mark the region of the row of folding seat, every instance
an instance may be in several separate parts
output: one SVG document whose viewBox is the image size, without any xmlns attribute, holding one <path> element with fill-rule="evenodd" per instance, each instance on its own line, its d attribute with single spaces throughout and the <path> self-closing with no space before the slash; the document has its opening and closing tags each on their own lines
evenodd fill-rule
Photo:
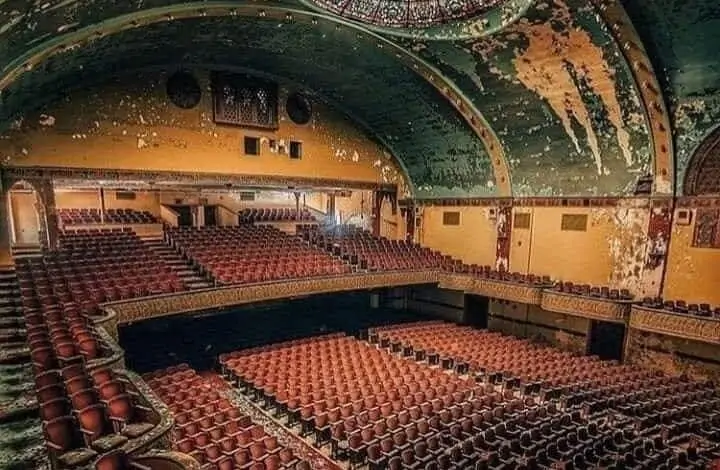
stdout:
<svg viewBox="0 0 720 470">
<path fill-rule="evenodd" d="M 720 395 L 712 383 L 692 382 L 680 377 L 664 377 L 647 370 L 557 352 L 491 333 L 435 322 L 374 328 L 369 333 L 371 340 L 389 348 L 405 352 L 409 348 L 416 359 L 422 357 L 419 352 L 438 353 L 445 360 L 470 362 L 470 371 L 479 372 L 486 378 L 499 374 L 506 386 L 522 385 L 523 381 L 540 379 L 540 388 L 553 387 L 560 383 L 565 384 L 553 398 L 559 398 L 565 410 L 579 410 L 590 420 L 611 415 L 614 428 L 609 427 L 600 447 L 570 447 L 564 450 L 545 446 L 542 461 L 551 460 L 579 464 L 604 462 L 632 467 L 665 460 L 684 461 L 691 468 L 702 468 L 714 455 L 712 450 L 695 448 L 692 444 L 687 452 L 648 452 L 643 447 L 646 439 L 657 439 L 656 444 L 665 446 L 689 440 L 689 436 L 701 436 L 720 450 L 720 433 L 715 426 L 720 422 Z M 514 374 L 519 371 L 526 375 L 517 383 Z M 516 362 L 509 367 L 505 357 L 514 357 Z M 538 390 L 520 388 L 531 395 Z M 612 434 L 620 428 L 620 435 Z M 616 457 L 607 457 L 614 452 Z M 564 377 L 570 380 L 557 380 Z"/>
<path fill-rule="evenodd" d="M 158 223 L 158 219 L 147 211 L 138 211 L 131 209 L 109 209 L 102 211 L 98 209 L 78 208 L 64 208 L 55 210 L 60 220 L 63 225 L 94 224 L 106 223 L 123 224 Z"/>
<path fill-rule="evenodd" d="M 288 235 L 274 228 L 247 225 L 238 227 L 225 227 L 221 230 L 211 227 L 193 230 L 168 230 L 167 235 L 173 245 L 211 276 L 218 282 L 224 284 L 242 284 L 303 277 L 336 275 L 349 272 L 348 267 L 339 260 L 303 244 L 299 238 Z M 256 248 L 263 248 L 263 255 L 259 257 Z M 277 253 L 282 253 L 283 257 L 277 257 Z"/>
<path fill-rule="evenodd" d="M 185 364 L 143 375 L 147 383 L 169 407 L 175 418 L 175 426 L 173 432 L 174 445 L 177 450 L 191 455 L 202 465 L 204 470 L 263 469 L 308 469 L 307 463 L 294 456 L 292 450 L 279 444 L 276 437 L 268 435 L 262 426 L 255 424 L 226 398 L 222 397 L 209 381 L 200 376 Z"/>
<path fill-rule="evenodd" d="M 141 404 L 139 395 L 129 382 L 109 369 L 100 369 L 89 373 L 83 361 L 69 363 L 61 369 L 47 370 L 36 375 L 35 384 L 44 436 L 51 461 L 56 468 L 88 464 L 95 460 L 95 468 L 121 470 L 127 467 L 128 459 L 119 449 L 131 440 L 140 438 L 153 429 L 159 418 L 152 410 Z"/>
<path fill-rule="evenodd" d="M 271 221 L 291 221 L 295 220 L 306 221 L 312 221 L 316 219 L 308 209 L 301 209 L 299 213 L 296 208 L 245 208 L 240 213 L 240 223 L 250 223 Z"/>
</svg>

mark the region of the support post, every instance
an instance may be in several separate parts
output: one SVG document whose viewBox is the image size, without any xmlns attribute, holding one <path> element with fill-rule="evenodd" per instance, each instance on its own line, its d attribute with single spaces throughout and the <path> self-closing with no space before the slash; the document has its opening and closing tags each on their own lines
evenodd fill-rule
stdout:
<svg viewBox="0 0 720 470">
<path fill-rule="evenodd" d="M 0 266 L 4 267 L 14 265 L 11 251 L 10 222 L 11 212 L 9 211 L 10 201 L 9 187 L 6 187 L 4 184 L 0 183 Z"/>
<path fill-rule="evenodd" d="M 100 187 L 99 191 L 100 213 L 100 217 L 101 223 L 104 223 L 105 209 L 105 199 L 104 188 Z"/>
<path fill-rule="evenodd" d="M 300 192 L 294 192 L 296 211 L 296 221 L 300 222 Z"/>
</svg>

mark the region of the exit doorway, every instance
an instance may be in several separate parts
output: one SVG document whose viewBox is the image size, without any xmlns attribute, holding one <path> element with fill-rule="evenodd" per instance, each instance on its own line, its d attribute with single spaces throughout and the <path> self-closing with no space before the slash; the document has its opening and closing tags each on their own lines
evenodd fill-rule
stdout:
<svg viewBox="0 0 720 470">
<path fill-rule="evenodd" d="M 487 329 L 488 325 L 489 298 L 487 297 L 469 294 L 464 294 L 464 313 L 465 323 L 476 328 L 483 329 Z"/>
<path fill-rule="evenodd" d="M 596 355 L 602 359 L 607 360 L 614 360 L 621 361 L 623 356 L 625 328 L 622 324 L 593 320 L 591 322 L 589 334 L 587 352 L 592 355 Z"/>
</svg>

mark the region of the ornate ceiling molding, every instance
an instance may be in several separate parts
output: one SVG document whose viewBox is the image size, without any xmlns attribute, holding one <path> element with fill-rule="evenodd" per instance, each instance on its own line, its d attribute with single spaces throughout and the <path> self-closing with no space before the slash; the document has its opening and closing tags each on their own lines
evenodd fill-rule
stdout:
<svg viewBox="0 0 720 470">
<path fill-rule="evenodd" d="M 168 184 L 168 189 L 172 189 L 172 184 L 200 187 L 223 187 L 227 189 L 227 185 L 245 188 L 291 189 L 312 188 L 337 188 L 363 190 L 379 190 L 389 192 L 397 192 L 397 186 L 393 184 L 337 179 L 293 177 L 270 175 L 260 175 L 220 173 L 156 171 L 125 169 L 80 168 L 64 167 L 30 167 L 15 166 L 11 167 L 2 167 L 2 188 L 9 189 L 15 182 L 23 180 L 30 182 L 75 179 L 121 182 L 139 181 Z"/>
<path fill-rule="evenodd" d="M 653 194 L 674 194 L 675 182 L 673 137 L 671 130 L 670 118 L 660 86 L 648 55 L 638 34 L 624 8 L 619 0 L 591 0 L 599 14 L 605 22 L 623 54 L 642 101 L 646 120 L 651 133 L 652 152 L 654 165 L 654 175 Z"/>
<path fill-rule="evenodd" d="M 450 103 L 484 144 L 491 159 L 498 195 L 511 196 L 511 189 L 509 167 L 503 147 L 497 135 L 482 114 L 454 83 L 447 79 L 434 67 L 394 42 L 353 22 L 347 21 L 332 15 L 320 14 L 284 7 L 223 2 L 211 3 L 200 3 L 196 2 L 146 10 L 121 16 L 48 41 L 33 49 L 12 62 L 3 70 L 0 79 L 0 94 L 21 76 L 40 66 L 48 58 L 86 45 L 96 39 L 128 30 L 162 22 L 205 17 L 261 17 L 290 22 L 299 21 L 315 25 L 321 21 L 339 28 L 345 27 L 355 30 L 358 35 L 366 35 L 375 41 L 379 49 L 385 48 L 401 63 L 422 77 Z"/>
<path fill-rule="evenodd" d="M 501 30 L 524 15 L 537 0 L 512 0 L 501 2 L 496 1 L 490 8 L 477 7 L 477 2 L 463 2 L 471 5 L 470 10 L 459 12 L 450 11 L 446 14 L 442 14 L 440 4 L 434 9 L 431 3 L 416 1 L 402 2 L 402 7 L 408 8 L 401 19 L 388 20 L 384 22 L 376 18 L 392 8 L 396 2 L 380 2 L 372 8 L 368 16 L 347 10 L 353 6 L 352 0 L 335 3 L 331 1 L 315 0 L 298 0 L 301 4 L 312 10 L 324 13 L 330 13 L 360 24 L 364 27 L 379 33 L 419 40 L 465 40 L 489 35 Z M 433 12 L 437 16 L 428 18 Z M 444 4 L 449 9 L 449 4 Z"/>
</svg>

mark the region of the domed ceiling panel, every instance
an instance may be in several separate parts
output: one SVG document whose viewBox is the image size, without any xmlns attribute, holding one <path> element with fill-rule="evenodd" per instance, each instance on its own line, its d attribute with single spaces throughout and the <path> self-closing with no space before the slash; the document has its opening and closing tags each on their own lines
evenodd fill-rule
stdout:
<svg viewBox="0 0 720 470">
<path fill-rule="evenodd" d="M 650 138 L 643 107 L 623 57 L 591 5 L 586 0 L 543 0 L 529 10 L 525 17 L 492 36 L 472 40 L 448 42 L 411 42 L 408 47 L 436 66 L 459 86 L 491 123 L 505 147 L 511 169 L 513 195 L 618 195 L 632 193 L 638 178 L 652 172 Z"/>
<path fill-rule="evenodd" d="M 166 21 L 109 35 L 51 58 L 36 69 L 23 74 L 6 95 L 0 118 L 6 120 L 11 112 L 37 106 L 40 100 L 56 99 L 63 87 L 73 87 L 109 78 L 118 72 L 154 65 L 206 64 L 214 67 L 233 66 L 262 71 L 304 86 L 365 124 L 376 137 L 385 142 L 406 168 L 415 190 L 415 197 L 473 197 L 495 195 L 495 185 L 490 159 L 481 141 L 448 102 L 429 83 L 377 46 L 377 41 L 346 28 L 336 28 L 322 21 L 318 24 L 238 17 L 208 18 Z"/>
<path fill-rule="evenodd" d="M 624 4 L 649 53 L 669 101 L 674 127 L 678 192 L 682 192 L 683 176 L 694 151 L 711 131 L 720 124 L 720 54 L 717 49 L 720 44 L 720 3 L 716 0 L 623 0 Z"/>
</svg>

